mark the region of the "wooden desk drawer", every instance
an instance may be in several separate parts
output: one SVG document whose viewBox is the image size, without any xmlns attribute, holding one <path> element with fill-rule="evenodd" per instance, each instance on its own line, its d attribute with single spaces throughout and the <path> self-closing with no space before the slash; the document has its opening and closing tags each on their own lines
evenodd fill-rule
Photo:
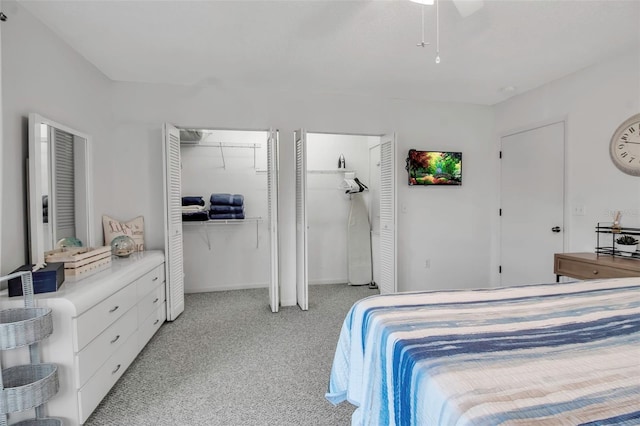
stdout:
<svg viewBox="0 0 640 426">
<path fill-rule="evenodd" d="M 138 338 L 136 330 L 129 338 L 98 370 L 95 374 L 78 392 L 79 414 L 81 423 L 84 423 L 100 402 L 132 362 L 138 353 Z"/>
<path fill-rule="evenodd" d="M 139 350 L 142 350 L 151 338 L 153 336 L 166 320 L 166 304 L 162 303 L 157 309 L 142 322 L 140 323 L 138 336 L 139 342 Z"/>
<path fill-rule="evenodd" d="M 147 318 L 153 311 L 165 301 L 165 286 L 162 282 L 157 288 L 147 294 L 138 304 L 138 318 L 140 322 Z"/>
<path fill-rule="evenodd" d="M 75 344 L 74 352 L 80 352 L 84 347 L 137 303 L 137 289 L 135 284 L 131 284 L 96 305 L 81 315 L 74 321 L 76 326 L 77 338 Z"/>
<path fill-rule="evenodd" d="M 633 277 L 638 275 L 637 271 L 623 269 L 570 259 L 558 258 L 556 261 L 555 274 L 573 277 L 580 279 L 593 279 L 616 278 Z"/>
<path fill-rule="evenodd" d="M 137 315 L 136 308 L 132 308 L 85 347 L 81 352 L 76 355 L 76 382 L 78 388 L 82 387 L 105 362 L 110 356 L 120 348 L 135 331 L 137 327 Z"/>
<path fill-rule="evenodd" d="M 136 280 L 138 300 L 142 299 L 145 296 L 151 291 L 158 285 L 164 281 L 164 263 Z"/>
</svg>

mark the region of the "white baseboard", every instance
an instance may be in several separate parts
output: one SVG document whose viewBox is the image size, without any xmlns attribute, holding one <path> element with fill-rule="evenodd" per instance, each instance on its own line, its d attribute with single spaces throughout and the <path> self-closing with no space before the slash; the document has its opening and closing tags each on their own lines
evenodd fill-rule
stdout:
<svg viewBox="0 0 640 426">
<path fill-rule="evenodd" d="M 193 293 L 214 292 L 218 291 L 241 290 L 263 288 L 268 288 L 269 283 L 265 282 L 263 283 L 246 283 L 233 285 L 213 286 L 193 288 L 189 288 L 185 285 L 185 293 Z"/>
<path fill-rule="evenodd" d="M 346 285 L 348 281 L 345 277 L 344 279 L 324 279 L 309 281 L 309 285 L 316 285 L 335 284 L 344 284 Z"/>
</svg>

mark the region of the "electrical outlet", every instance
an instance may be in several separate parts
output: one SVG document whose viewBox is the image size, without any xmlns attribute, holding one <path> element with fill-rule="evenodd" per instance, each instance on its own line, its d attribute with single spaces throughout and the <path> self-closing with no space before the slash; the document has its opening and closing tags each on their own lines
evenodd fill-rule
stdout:
<svg viewBox="0 0 640 426">
<path fill-rule="evenodd" d="M 586 208 L 583 204 L 582 206 L 574 206 L 573 209 L 573 215 L 576 216 L 585 216 L 586 214 Z"/>
<path fill-rule="evenodd" d="M 402 204 L 401 207 L 401 213 L 402 213 L 406 214 L 408 211 L 407 205 L 406 204 Z"/>
<path fill-rule="evenodd" d="M 431 264 L 431 263 L 430 259 L 426 259 L 425 262 L 425 268 L 428 269 L 430 268 Z"/>
</svg>

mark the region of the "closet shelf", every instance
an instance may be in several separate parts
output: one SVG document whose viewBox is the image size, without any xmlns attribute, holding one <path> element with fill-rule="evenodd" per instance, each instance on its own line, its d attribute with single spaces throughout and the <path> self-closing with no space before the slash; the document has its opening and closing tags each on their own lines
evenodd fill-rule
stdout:
<svg viewBox="0 0 640 426">
<path fill-rule="evenodd" d="M 244 219 L 225 219 L 219 220 L 217 219 L 205 221 L 191 221 L 183 222 L 182 221 L 183 225 L 194 226 L 201 226 L 205 229 L 205 233 L 207 240 L 207 244 L 210 251 L 211 249 L 211 245 L 209 233 L 207 228 L 211 225 L 214 226 L 227 225 L 242 224 L 254 222 L 256 226 L 256 249 L 259 248 L 259 223 L 263 221 L 263 217 L 248 217 Z"/>
</svg>

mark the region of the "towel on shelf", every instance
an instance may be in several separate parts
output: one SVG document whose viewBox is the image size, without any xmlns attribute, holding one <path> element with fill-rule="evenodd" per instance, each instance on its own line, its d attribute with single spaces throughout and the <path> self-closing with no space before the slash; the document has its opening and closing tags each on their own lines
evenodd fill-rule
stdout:
<svg viewBox="0 0 640 426">
<path fill-rule="evenodd" d="M 184 213 L 183 211 L 182 216 L 182 220 L 183 222 L 196 221 L 208 221 L 208 215 L 206 211 L 199 211 L 201 212 Z"/>
<path fill-rule="evenodd" d="M 245 219 L 245 217 L 244 213 L 239 213 L 235 214 L 229 213 L 213 213 L 209 212 L 209 218 L 212 220 L 220 220 L 241 219 Z"/>
<path fill-rule="evenodd" d="M 240 194 L 218 193 L 212 193 L 210 199 L 211 205 L 223 205 L 238 206 L 242 206 L 244 202 L 244 196 Z"/>
<path fill-rule="evenodd" d="M 197 205 L 204 206 L 205 202 L 202 196 L 183 196 L 182 199 L 182 206 L 186 206 Z"/>
<path fill-rule="evenodd" d="M 182 212 L 185 213 L 190 213 L 201 212 L 206 211 L 206 207 L 203 205 L 191 205 L 189 206 L 182 206 Z"/>
<path fill-rule="evenodd" d="M 214 214 L 223 214 L 227 213 L 234 214 L 243 214 L 244 212 L 244 206 L 217 205 L 211 205 L 209 211 Z"/>
</svg>

